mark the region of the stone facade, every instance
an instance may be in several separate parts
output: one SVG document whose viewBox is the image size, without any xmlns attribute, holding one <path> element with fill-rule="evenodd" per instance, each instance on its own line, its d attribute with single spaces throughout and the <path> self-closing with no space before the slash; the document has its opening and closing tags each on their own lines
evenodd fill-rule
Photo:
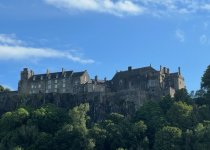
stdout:
<svg viewBox="0 0 210 150">
<path fill-rule="evenodd" d="M 132 69 L 132 67 L 128 67 L 128 70 L 124 71 L 117 72 L 111 80 L 99 80 L 97 76 L 93 79 L 91 79 L 87 71 L 78 72 L 68 71 L 64 71 L 64 69 L 60 72 L 51 73 L 48 71 L 44 74 L 35 75 L 33 71 L 26 68 L 21 72 L 21 80 L 19 81 L 18 92 L 24 94 L 50 93 L 68 93 L 72 94 L 89 93 L 115 93 L 124 91 L 126 92 L 133 91 L 137 91 L 137 93 L 145 93 L 140 96 L 145 98 L 143 99 L 150 98 L 155 97 L 155 98 L 163 96 L 169 94 L 173 97 L 176 90 L 180 89 L 185 88 L 184 80 L 179 67 L 178 72 L 170 73 L 169 69 L 165 67 L 160 67 L 160 70 L 155 70 L 152 66 L 145 67 L 136 69 Z"/>
<path fill-rule="evenodd" d="M 162 96 L 169 94 L 173 97 L 175 93 L 175 91 L 180 89 L 185 88 L 184 79 L 182 75 L 181 76 L 181 72 L 180 68 L 178 68 L 178 72 L 172 73 L 170 73 L 169 68 L 164 67 L 160 66 L 160 70 L 155 70 L 153 67 L 150 66 L 136 69 L 132 69 L 132 67 L 128 67 L 128 70 L 124 71 L 117 72 L 113 78 L 111 82 L 111 85 L 112 91 L 131 90 L 135 90 L 146 91 L 149 95 L 156 96 Z"/>
<path fill-rule="evenodd" d="M 18 90 L 19 93 L 26 94 L 46 93 L 69 93 L 76 94 L 84 91 L 84 88 L 81 86 L 84 85 L 90 81 L 90 78 L 87 71 L 78 72 L 68 71 L 64 71 L 62 68 L 62 72 L 50 73 L 48 70 L 46 74 L 43 74 L 35 75 L 33 71 L 28 69 L 29 68 L 24 68 L 24 69 L 21 73 L 21 80 L 19 81 Z"/>
</svg>

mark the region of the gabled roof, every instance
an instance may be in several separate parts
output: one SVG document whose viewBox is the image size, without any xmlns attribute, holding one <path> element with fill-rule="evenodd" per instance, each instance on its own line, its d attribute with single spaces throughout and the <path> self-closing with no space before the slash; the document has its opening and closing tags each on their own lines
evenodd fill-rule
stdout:
<svg viewBox="0 0 210 150">
<path fill-rule="evenodd" d="M 35 76 L 35 80 L 41 80 L 41 78 L 45 79 L 49 77 L 49 75 L 51 79 L 54 79 L 64 77 L 65 74 L 65 77 L 79 77 L 83 75 L 86 71 L 78 72 L 69 71 L 66 71 L 62 72 L 57 72 L 46 74 L 40 74 L 34 75 L 30 78 L 32 81 Z"/>
<path fill-rule="evenodd" d="M 150 71 L 155 72 L 159 72 L 153 68 L 154 67 L 148 66 L 146 67 L 145 67 L 134 69 L 123 71 L 118 72 L 114 75 L 113 79 L 117 77 L 124 78 L 130 76 L 136 76 L 146 74 L 148 72 L 152 72 Z"/>
<path fill-rule="evenodd" d="M 72 74 L 72 77 L 81 77 L 83 75 L 85 75 L 83 74 L 87 71 L 83 71 L 81 72 L 76 72 Z"/>
</svg>

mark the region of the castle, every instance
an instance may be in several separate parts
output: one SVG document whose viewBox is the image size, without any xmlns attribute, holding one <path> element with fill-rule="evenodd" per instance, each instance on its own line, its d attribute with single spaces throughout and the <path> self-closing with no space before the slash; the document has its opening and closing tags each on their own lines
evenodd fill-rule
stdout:
<svg viewBox="0 0 210 150">
<path fill-rule="evenodd" d="M 128 69 L 124 71 L 117 72 L 111 80 L 103 79 L 105 80 L 99 80 L 97 76 L 95 76 L 95 79 L 91 79 L 87 71 L 78 72 L 70 71 L 65 71 L 63 68 L 61 72 L 50 73 L 48 69 L 46 74 L 36 74 L 31 70 L 25 67 L 21 73 L 21 78 L 18 85 L 18 92 L 22 94 L 26 94 L 49 93 L 69 93 L 73 94 L 88 93 L 113 93 L 125 91 L 137 91 L 141 92 L 146 93 L 147 96 L 154 97 L 168 95 L 174 96 L 176 90 L 180 89 L 185 88 L 184 78 L 182 77 L 180 66 L 177 72 L 171 74 L 169 68 L 163 67 L 161 65 L 159 70 L 154 69 L 151 65 L 143 68 L 132 69 L 132 67 L 128 67 Z"/>
</svg>

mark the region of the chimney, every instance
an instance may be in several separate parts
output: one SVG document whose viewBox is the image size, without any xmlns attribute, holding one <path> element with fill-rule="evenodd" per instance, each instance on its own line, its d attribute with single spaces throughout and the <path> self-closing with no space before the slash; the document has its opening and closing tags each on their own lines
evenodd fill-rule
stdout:
<svg viewBox="0 0 210 150">
<path fill-rule="evenodd" d="M 45 74 L 49 75 L 50 72 L 49 69 L 47 69 L 47 73 Z"/>
<path fill-rule="evenodd" d="M 107 80 L 106 76 L 104 79 L 105 83 Z"/>
<path fill-rule="evenodd" d="M 130 65 L 128 68 L 128 71 L 131 71 L 132 69 L 132 67 Z"/>
<path fill-rule="evenodd" d="M 62 68 L 62 74 L 64 74 L 64 68 Z"/>
<path fill-rule="evenodd" d="M 162 65 L 160 65 L 160 71 L 162 71 Z"/>
<path fill-rule="evenodd" d="M 95 81 L 98 81 L 98 76 L 96 74 L 95 79 Z"/>
<path fill-rule="evenodd" d="M 181 69 L 182 68 L 178 67 L 178 74 L 181 75 Z"/>
<path fill-rule="evenodd" d="M 163 67 L 164 74 L 166 74 L 166 67 Z"/>
</svg>

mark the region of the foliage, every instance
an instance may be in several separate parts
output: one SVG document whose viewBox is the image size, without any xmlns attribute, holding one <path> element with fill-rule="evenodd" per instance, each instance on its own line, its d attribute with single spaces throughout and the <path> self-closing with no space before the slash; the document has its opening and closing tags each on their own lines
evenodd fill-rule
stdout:
<svg viewBox="0 0 210 150">
<path fill-rule="evenodd" d="M 11 90 L 8 88 L 6 88 L 1 85 L 0 86 L 0 92 L 9 92 Z"/>
<path fill-rule="evenodd" d="M 176 150 L 181 149 L 180 145 L 182 134 L 182 133 L 181 129 L 180 129 L 176 127 L 165 126 L 164 128 L 157 132 L 155 139 L 155 150 Z"/>
<path fill-rule="evenodd" d="M 4 113 L 0 119 L 0 150 L 76 150 L 74 149 L 83 150 L 180 150 L 208 150 L 210 143 L 210 94 L 209 90 L 210 86 L 210 65 L 202 77 L 202 88 L 193 96 L 189 96 L 187 90 L 183 89 L 176 91 L 175 97 L 166 96 L 159 101 L 149 101 L 135 111 L 135 114 L 128 116 L 121 115 L 128 113 L 124 112 L 120 114 L 116 112 L 108 114 L 106 114 L 107 117 L 95 122 L 87 115 L 90 108 L 89 104 L 80 104 L 80 105 L 68 110 L 56 106 L 52 104 L 47 104 L 37 108 L 33 108 L 28 106 L 20 107 L 13 111 Z M 0 85 L 0 91 L 5 91 L 5 89 Z"/>
<path fill-rule="evenodd" d="M 210 65 L 209 65 L 206 70 L 202 78 L 201 87 L 209 91 L 210 89 Z"/>
<path fill-rule="evenodd" d="M 179 127 L 183 129 L 187 129 L 191 127 L 192 127 L 193 124 L 192 119 L 192 115 L 193 107 L 191 105 L 187 105 L 186 103 L 179 101 L 181 102 L 175 102 L 168 112 L 167 113 L 167 118 L 172 125 L 173 126 Z"/>
</svg>

